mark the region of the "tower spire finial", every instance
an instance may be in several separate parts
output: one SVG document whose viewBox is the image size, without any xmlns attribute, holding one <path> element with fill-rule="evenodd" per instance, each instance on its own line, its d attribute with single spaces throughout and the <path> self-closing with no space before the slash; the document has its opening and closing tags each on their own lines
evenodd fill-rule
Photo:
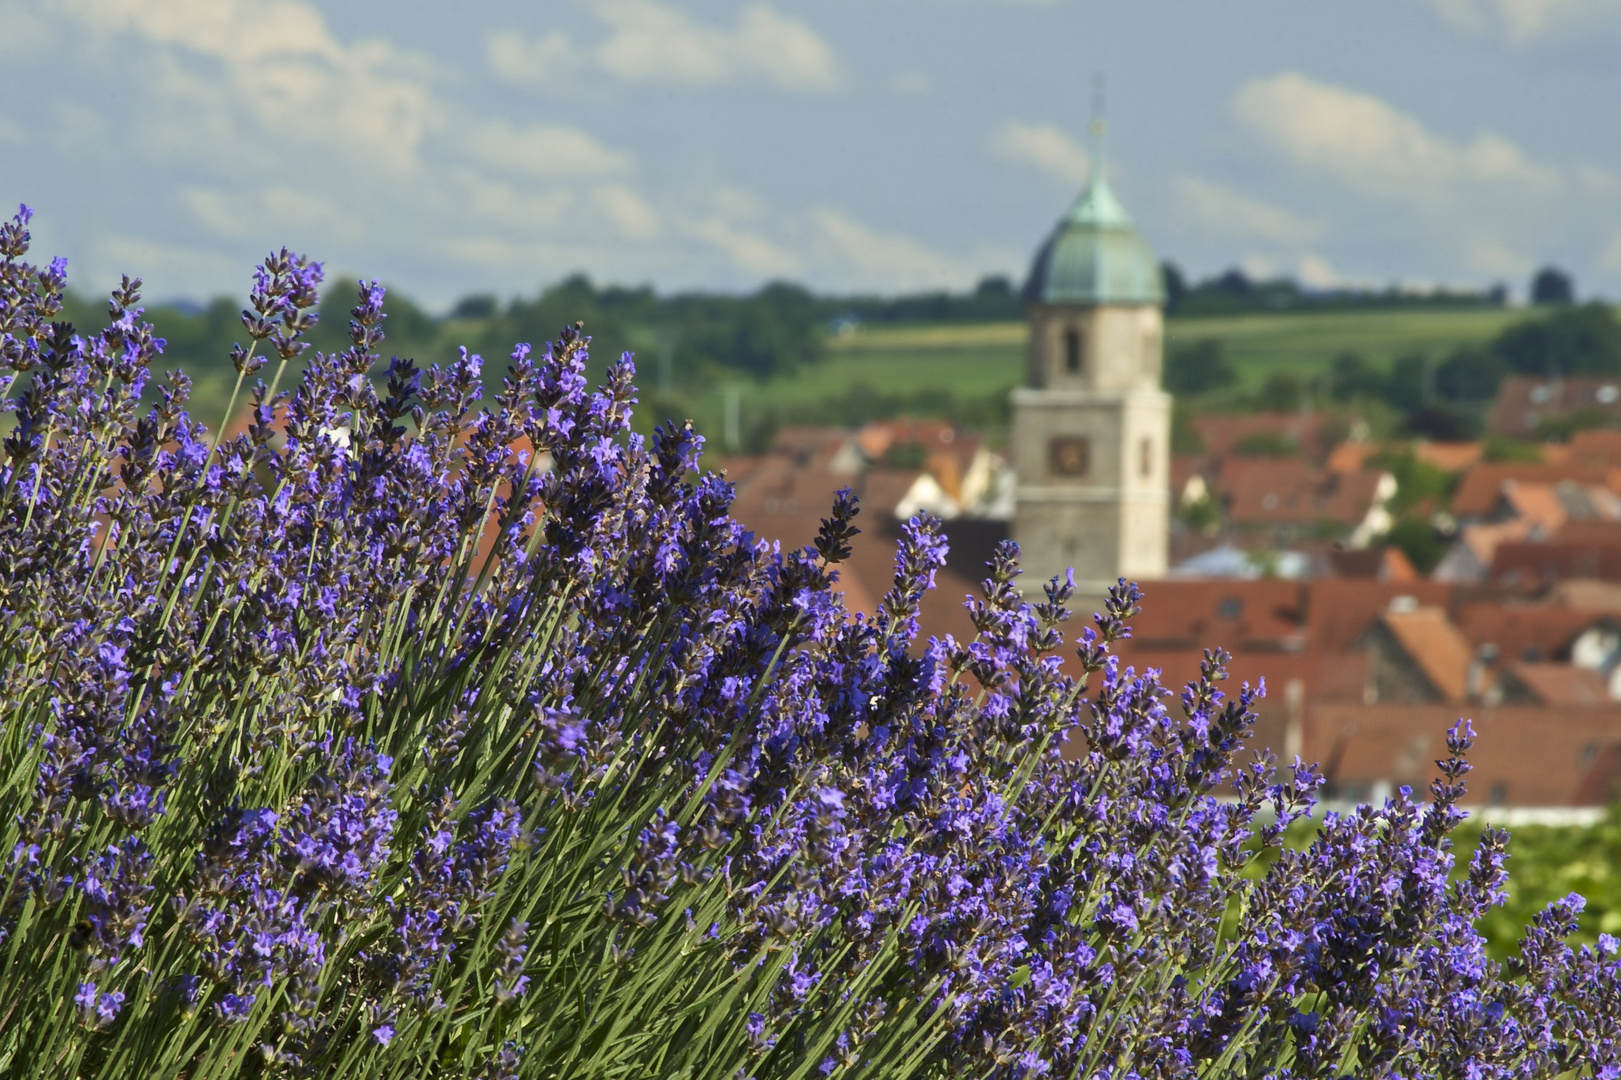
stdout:
<svg viewBox="0 0 1621 1080">
<path fill-rule="evenodd" d="M 1104 156 L 1104 138 L 1106 127 L 1105 113 L 1106 99 L 1106 76 L 1100 72 L 1093 75 L 1092 82 L 1092 100 L 1091 104 L 1092 118 L 1090 124 L 1090 140 L 1093 160 L 1091 170 L 1094 181 L 1103 177 Z"/>
</svg>

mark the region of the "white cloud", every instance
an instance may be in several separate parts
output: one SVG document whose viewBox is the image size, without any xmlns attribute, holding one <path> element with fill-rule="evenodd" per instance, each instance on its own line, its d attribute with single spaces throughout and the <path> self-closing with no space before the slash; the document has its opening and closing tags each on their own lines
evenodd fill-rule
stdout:
<svg viewBox="0 0 1621 1080">
<path fill-rule="evenodd" d="M 1514 44 L 1522 44 L 1538 38 L 1577 31 L 1607 22 L 1613 25 L 1621 25 L 1621 7 L 1612 0 L 1424 0 L 1449 25 L 1463 31 L 1500 37 Z"/>
<path fill-rule="evenodd" d="M 273 182 L 265 185 L 243 188 L 228 188 L 188 185 L 179 190 L 180 197 L 196 218 L 218 236 L 247 238 L 259 235 L 267 222 L 283 227 L 298 226 L 318 232 L 330 241 L 357 238 L 357 224 L 341 204 L 329 196 L 312 190 Z"/>
<path fill-rule="evenodd" d="M 499 78 L 518 85 L 563 87 L 589 63 L 610 77 L 629 82 L 698 87 L 744 83 L 769 84 L 788 91 L 827 92 L 838 88 L 845 79 L 831 46 L 806 23 L 760 2 L 744 7 L 731 27 L 703 24 L 675 7 L 655 0 L 599 0 L 591 9 L 608 33 L 596 46 L 578 45 L 559 32 L 532 41 L 511 30 L 491 35 L 485 43 L 490 70 Z"/>
<path fill-rule="evenodd" d="M 401 54 L 384 41 L 363 41 L 344 47 L 330 34 L 319 11 L 298 0 L 171 0 L 162 4 L 142 0 L 65 0 L 65 7 L 90 33 L 131 32 L 153 45 L 215 61 L 217 69 L 205 84 L 204 95 L 217 98 L 219 76 L 231 87 L 233 103 L 284 140 L 321 141 L 398 168 L 413 167 L 421 140 L 441 119 L 421 74 L 425 61 Z"/>
<path fill-rule="evenodd" d="M 12 54 L 25 55 L 36 52 L 44 48 L 51 42 L 52 36 L 49 24 L 43 19 L 19 5 L 0 6 L 0 55 Z"/>
<path fill-rule="evenodd" d="M 630 170 L 633 162 L 629 155 L 610 149 L 583 132 L 568 126 L 553 124 L 538 124 L 519 129 L 502 121 L 484 121 L 471 128 L 467 135 L 467 148 L 475 159 L 500 171 L 536 178 L 592 177 L 621 174 Z"/>
<path fill-rule="evenodd" d="M 1590 237 L 1621 226 L 1621 175 L 1590 163 L 1537 160 L 1499 133 L 1481 130 L 1464 137 L 1437 133 L 1415 116 L 1371 94 L 1288 72 L 1247 82 L 1234 97 L 1233 113 L 1263 148 L 1292 165 L 1309 183 L 1292 185 L 1290 200 L 1316 208 L 1310 217 L 1340 241 L 1365 246 L 1416 244 L 1425 253 L 1426 273 L 1441 277 L 1465 272 L 1482 280 L 1519 278 L 1556 252 L 1592 249 Z M 1320 239 L 1315 232 L 1291 236 L 1288 218 L 1271 221 L 1271 240 L 1293 260 L 1303 245 Z M 1247 222 L 1261 238 L 1269 225 L 1265 216 L 1252 216 Z M 1226 211 L 1236 225 L 1246 219 L 1237 203 Z"/>
<path fill-rule="evenodd" d="M 1201 232 L 1214 236 L 1264 240 L 1285 245 L 1297 245 L 1315 239 L 1323 233 L 1323 226 L 1286 210 L 1259 201 L 1199 177 L 1184 175 L 1176 179 L 1173 188 L 1179 208 Z"/>
<path fill-rule="evenodd" d="M 1608 243 L 1603 248 L 1598 259 L 1598 264 L 1601 269 L 1621 277 L 1621 229 L 1613 232 Z"/>
<path fill-rule="evenodd" d="M 1445 203 L 1461 187 L 1515 188 L 1524 193 L 1547 198 L 1561 185 L 1557 171 L 1530 161 L 1512 142 L 1492 132 L 1481 133 L 1465 144 L 1432 134 L 1416 119 L 1372 95 L 1310 79 L 1296 72 L 1248 82 L 1238 93 L 1234 106 L 1238 116 L 1280 153 L 1307 168 L 1324 173 L 1365 194 L 1403 202 Z"/>
<path fill-rule="evenodd" d="M 801 259 L 787 248 L 768 237 L 717 216 L 712 216 L 687 223 L 685 232 L 722 253 L 732 265 L 746 274 L 762 278 L 793 277 L 803 269 Z"/>
<path fill-rule="evenodd" d="M 1073 187 L 1083 184 L 1090 172 L 1090 156 L 1064 129 L 1051 125 L 1033 125 L 1013 121 L 1004 125 L 991 139 L 991 149 L 999 156 L 1007 160 L 1036 167 Z"/>
<path fill-rule="evenodd" d="M 501 80 L 517 85 L 544 87 L 569 83 L 585 64 L 585 59 L 565 34 L 556 32 L 532 40 L 517 32 L 505 31 L 490 34 L 486 40 L 486 54 L 491 71 Z"/>
<path fill-rule="evenodd" d="M 835 210 L 823 207 L 811 211 L 810 221 L 816 233 L 812 246 L 822 260 L 839 268 L 837 276 L 860 287 L 891 293 L 934 287 L 959 287 L 971 279 L 973 271 L 959 259 L 946 256 L 904 235 L 872 229 Z"/>
<path fill-rule="evenodd" d="M 911 97 L 921 97 L 927 95 L 931 88 L 931 83 L 927 76 L 917 71 L 908 71 L 897 74 L 893 77 L 890 84 L 893 91 L 899 95 Z"/>
<path fill-rule="evenodd" d="M 610 184 L 594 189 L 591 193 L 593 201 L 626 238 L 640 240 L 648 240 L 658 237 L 663 231 L 659 214 L 642 196 L 631 187 L 621 184 Z"/>
</svg>

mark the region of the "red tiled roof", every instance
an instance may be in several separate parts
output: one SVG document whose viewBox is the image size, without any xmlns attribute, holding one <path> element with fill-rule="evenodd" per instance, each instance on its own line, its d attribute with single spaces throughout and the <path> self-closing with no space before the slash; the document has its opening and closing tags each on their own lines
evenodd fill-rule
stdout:
<svg viewBox="0 0 1621 1080">
<path fill-rule="evenodd" d="M 1433 465 L 1449 473 L 1461 472 L 1477 464 L 1482 457 L 1484 446 L 1479 442 L 1435 442 L 1420 440 L 1413 445 L 1413 453 L 1417 460 Z"/>
<path fill-rule="evenodd" d="M 1491 561 L 1491 580 L 1501 585 L 1546 583 L 1571 578 L 1597 579 L 1621 582 L 1621 542 L 1606 540 L 1595 541 L 1567 540 L 1560 538 L 1547 542 L 1507 542 L 1499 545 Z"/>
<path fill-rule="evenodd" d="M 1401 647 L 1448 702 L 1462 703 L 1467 697 L 1467 673 L 1472 654 L 1469 643 L 1448 618 L 1445 610 L 1439 607 L 1421 607 L 1410 611 L 1386 611 L 1381 618 Z"/>
<path fill-rule="evenodd" d="M 1506 604 L 1496 600 L 1483 600 L 1458 604 L 1453 622 L 1472 647 L 1495 646 L 1506 660 L 1542 660 L 1565 657 L 1573 640 L 1598 620 L 1599 614 L 1591 610 L 1552 604 Z"/>
<path fill-rule="evenodd" d="M 1611 470 L 1601 466 L 1585 465 L 1558 465 L 1538 463 L 1481 463 L 1469 468 L 1452 499 L 1452 512 L 1459 517 L 1482 517 L 1496 506 L 1505 480 L 1512 480 L 1524 483 L 1554 484 L 1564 480 L 1610 487 Z"/>
<path fill-rule="evenodd" d="M 1406 583 L 1420 580 L 1421 575 L 1400 548 L 1391 546 L 1357 549 L 1330 549 L 1327 560 L 1335 576 L 1343 578 L 1371 579 L 1396 583 Z"/>
<path fill-rule="evenodd" d="M 1621 739 L 1621 708 L 1609 707 L 1574 710 L 1531 706 L 1477 707 L 1471 713 L 1478 737 L 1469 759 L 1474 768 L 1468 778 L 1467 805 L 1493 801 L 1495 796 L 1514 805 L 1563 806 L 1592 802 L 1584 786 L 1601 751 Z M 1408 784 L 1421 793 L 1438 771 L 1433 761 L 1445 755 L 1445 731 L 1459 718 L 1457 707 L 1318 703 L 1308 710 L 1306 733 L 1307 760 L 1322 761 L 1334 788 L 1366 797 L 1373 783 Z"/>
<path fill-rule="evenodd" d="M 1246 438 L 1262 434 L 1277 435 L 1296 444 L 1305 455 L 1318 456 L 1324 449 L 1320 444 L 1324 418 L 1320 413 L 1286 413 L 1269 412 L 1237 415 L 1229 414 L 1206 414 L 1192 417 L 1190 425 L 1201 441 L 1205 453 L 1214 456 L 1227 455 Z"/>
<path fill-rule="evenodd" d="M 1621 379 L 1613 376 L 1570 376 L 1558 378 L 1511 376 L 1502 381 L 1487 419 L 1487 429 L 1495 433 L 1519 437 L 1535 436 L 1544 421 L 1559 418 L 1578 411 L 1604 414 L 1621 420 Z"/>
<path fill-rule="evenodd" d="M 1229 649 L 1298 650 L 1304 641 L 1304 585 L 1297 582 L 1265 579 L 1254 581 L 1165 580 L 1143 584 L 1145 598 L 1141 613 L 1133 623 L 1133 645 L 1157 649 L 1200 649 L 1218 644 Z"/>
<path fill-rule="evenodd" d="M 1588 429 L 1574 433 L 1565 446 L 1569 461 L 1584 464 L 1597 464 L 1612 467 L 1621 467 L 1621 429 Z"/>
<path fill-rule="evenodd" d="M 1370 442 L 1358 442 L 1344 441 L 1335 446 L 1326 460 L 1324 468 L 1331 472 L 1338 473 L 1361 471 L 1367 458 L 1384 449 L 1381 444 Z"/>
<path fill-rule="evenodd" d="M 1507 677 L 1517 683 L 1543 705 L 1587 707 L 1611 704 L 1606 681 L 1595 671 L 1565 663 L 1535 662 L 1514 662 L 1506 668 Z"/>
<path fill-rule="evenodd" d="M 1216 483 L 1225 501 L 1228 520 L 1236 524 L 1308 525 L 1322 520 L 1349 527 L 1361 522 L 1372 507 L 1383 474 L 1374 470 L 1332 474 L 1300 459 L 1251 459 L 1230 457 L 1224 460 Z"/>
<path fill-rule="evenodd" d="M 1612 806 L 1621 801 L 1621 742 L 1613 742 L 1594 752 L 1592 763 L 1580 781 L 1574 800 L 1577 805 L 1596 806 Z"/>
<path fill-rule="evenodd" d="M 1554 535 L 1566 521 L 1567 511 L 1553 484 L 1526 482 L 1509 479 L 1502 483 L 1500 495 L 1502 502 L 1512 513 L 1516 519 L 1526 521 L 1544 537 Z"/>
<path fill-rule="evenodd" d="M 1353 649 L 1366 630 L 1391 604 L 1396 597 L 1409 597 L 1419 605 L 1448 605 L 1455 590 L 1447 584 L 1425 580 L 1410 582 L 1383 582 L 1362 580 L 1324 579 L 1310 582 L 1308 588 L 1308 641 L 1310 650 L 1339 653 Z"/>
<path fill-rule="evenodd" d="M 1548 597 L 1551 604 L 1587 611 L 1602 611 L 1621 612 L 1621 584 L 1590 579 L 1576 579 L 1559 582 Z"/>
</svg>

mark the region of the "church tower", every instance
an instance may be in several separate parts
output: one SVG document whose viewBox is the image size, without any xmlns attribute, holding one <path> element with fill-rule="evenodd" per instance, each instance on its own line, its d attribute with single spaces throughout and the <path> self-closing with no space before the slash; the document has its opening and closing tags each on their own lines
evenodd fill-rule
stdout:
<svg viewBox="0 0 1621 1080">
<path fill-rule="evenodd" d="M 1105 181 L 1101 152 L 1093 153 L 1093 173 L 1081 195 L 1037 253 L 1025 291 L 1029 325 L 1027 385 L 1013 390 L 1011 448 L 1017 484 L 1012 536 L 1021 546 L 1025 588 L 1031 589 L 1072 567 L 1080 596 L 1098 596 L 1119 577 L 1143 581 L 1165 576 L 1168 554 L 1170 396 L 1161 389 L 1164 291 L 1160 264 Z M 1102 141 L 1100 124 L 1094 125 L 1095 145 Z"/>
</svg>

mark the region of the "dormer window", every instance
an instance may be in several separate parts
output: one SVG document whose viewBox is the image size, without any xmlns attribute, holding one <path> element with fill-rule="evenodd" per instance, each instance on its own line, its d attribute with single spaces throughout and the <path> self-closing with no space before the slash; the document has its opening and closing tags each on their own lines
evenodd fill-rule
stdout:
<svg viewBox="0 0 1621 1080">
<path fill-rule="evenodd" d="M 1064 363 L 1066 372 L 1070 374 L 1081 374 L 1084 359 L 1082 338 L 1078 330 L 1074 328 L 1068 328 L 1064 334 Z"/>
</svg>

